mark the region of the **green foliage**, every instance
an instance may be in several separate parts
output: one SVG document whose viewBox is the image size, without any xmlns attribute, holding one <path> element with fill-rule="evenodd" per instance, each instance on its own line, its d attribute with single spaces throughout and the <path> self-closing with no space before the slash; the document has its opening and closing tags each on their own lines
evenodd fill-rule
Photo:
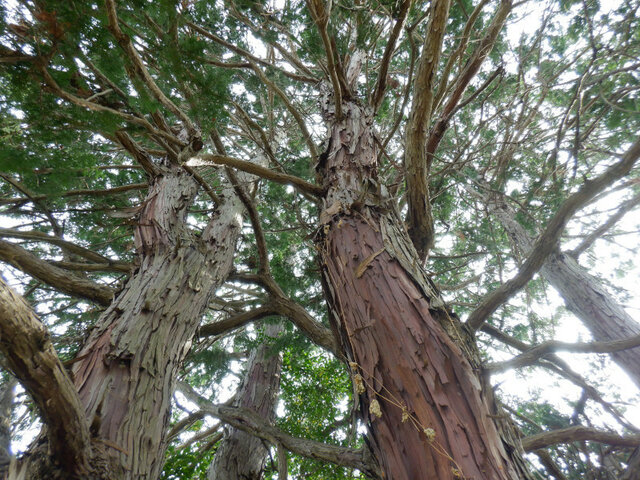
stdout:
<svg viewBox="0 0 640 480">
<path fill-rule="evenodd" d="M 483 65 L 462 94 L 433 159 L 429 182 L 437 239 L 425 267 L 463 320 L 486 296 L 517 274 L 527 256 L 491 213 L 481 195 L 505 195 L 518 223 L 535 239 L 572 194 L 614 162 L 637 137 L 640 127 L 640 83 L 637 61 L 640 56 L 639 2 L 625 1 L 609 11 L 604 1 L 546 1 L 531 15 L 527 2 L 519 2 Z M 139 208 L 147 202 L 149 176 L 116 137 L 126 131 L 157 166 L 172 160 L 179 148 L 164 137 L 181 133 L 185 123 L 146 82 L 137 64 L 113 37 L 104 5 L 74 0 L 0 3 L 0 219 L 4 228 L 62 238 L 102 256 L 107 264 L 126 263 L 137 269 L 133 231 Z M 153 1 L 116 2 L 120 25 L 157 88 L 200 130 L 205 152 L 213 153 L 212 129 L 221 136 L 228 155 L 248 161 L 265 160 L 270 168 L 315 183 L 315 167 L 308 141 L 325 150 L 325 127 L 318 110 L 318 80 L 328 84 L 326 47 L 305 2 L 167 0 Z M 354 448 L 364 443 L 353 417 L 352 383 L 344 366 L 312 343 L 292 323 L 272 315 L 213 338 L 196 338 L 180 375 L 204 397 L 216 401 L 245 373 L 248 354 L 266 342 L 274 356 L 283 356 L 277 426 L 292 435 Z M 321 205 L 289 186 L 264 180 L 251 192 L 264 234 L 271 275 L 284 294 L 298 302 L 319 322 L 329 327 L 314 241 Z M 379 177 L 401 213 L 406 213 L 403 160 L 407 121 L 417 65 L 427 32 L 429 2 L 413 2 L 389 65 L 389 77 L 398 83 L 388 90 L 373 120 L 379 149 Z M 373 92 L 388 37 L 398 17 L 398 1 L 359 1 L 334 2 L 327 29 L 336 64 L 343 67 L 356 48 L 368 54 L 354 97 L 363 105 Z M 6 275 L 41 315 L 62 360 L 72 360 L 104 311 L 7 266 Z M 570 315 L 542 278 L 537 277 L 487 321 L 514 341 L 532 344 L 553 338 Z M 478 1 L 452 1 L 434 94 L 446 93 L 435 106 L 427 130 L 433 127 L 492 20 L 498 2 L 489 2 L 462 39 L 470 15 Z M 234 258 L 235 276 L 217 293 L 202 323 L 212 323 L 259 307 L 269 301 L 269 292 L 253 278 L 259 271 L 257 240 L 251 224 L 246 218 Z M 582 266 L 609 266 L 604 284 L 622 301 L 636 302 L 635 292 L 621 288 L 635 282 L 637 247 L 620 238 L 637 233 L 637 221 L 616 227 L 605 239 L 608 252 L 594 246 L 580 259 Z M 508 401 L 515 411 L 532 421 L 518 421 L 525 435 L 576 424 L 566 412 L 577 406 L 556 387 L 557 405 L 536 389 Z M 576 442 L 549 450 L 567 478 L 597 478 L 607 458 L 623 469 L 629 451 Z M 621 197 L 603 197 L 574 216 L 557 248 L 566 252 L 610 217 L 622 200 L 637 194 L 637 166 L 627 179 L 609 187 Z M 202 441 L 182 448 L 181 440 L 206 428 L 198 421 L 169 446 L 162 479 L 202 479 L 216 450 Z M 324 479 L 359 478 L 355 472 L 290 454 L 289 471 L 293 478 Z M 7 236 L 46 262 L 92 263 L 54 243 Z M 220 208 L 202 188 L 188 213 L 191 240 L 197 239 Z M 126 271 L 110 269 L 68 272 L 118 289 L 129 279 Z M 489 364 L 515 355 L 515 348 L 480 334 L 481 356 Z M 224 169 L 197 166 L 195 170 L 223 200 L 230 195 Z M 616 420 L 588 408 L 580 419 L 611 429 L 621 428 Z M 554 377 L 533 366 L 512 376 L 531 385 Z M 591 366 L 580 373 L 606 394 L 608 388 L 594 361 Z M 286 329 L 277 339 L 266 338 L 263 325 L 285 321 Z M 18 423 L 19 436 L 36 420 L 35 409 Z M 298 112 L 312 135 L 306 140 L 292 109 Z M 273 91 L 254 71 L 259 68 L 280 91 Z M 273 462 L 268 461 L 265 478 L 277 478 Z M 185 406 L 176 404 L 174 421 L 182 417 Z M 449 59 L 452 67 L 446 84 L 441 83 Z M 463 39 L 466 43 L 458 58 L 451 58 Z M 44 78 L 43 67 L 56 85 Z"/>
</svg>

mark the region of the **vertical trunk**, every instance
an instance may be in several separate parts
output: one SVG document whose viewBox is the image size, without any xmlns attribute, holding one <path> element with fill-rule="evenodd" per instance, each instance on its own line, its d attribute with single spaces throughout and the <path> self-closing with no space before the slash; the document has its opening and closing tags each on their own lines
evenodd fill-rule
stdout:
<svg viewBox="0 0 640 480">
<path fill-rule="evenodd" d="M 14 392 L 17 382 L 14 377 L 7 374 L 7 378 L 0 387 L 0 478 L 4 478 L 4 476 L 8 470 L 9 465 L 11 458 L 11 417 L 14 399 Z"/>
<path fill-rule="evenodd" d="M 640 325 L 614 299 L 597 279 L 580 266 L 574 258 L 556 251 L 549 258 L 543 266 L 540 273 L 558 292 L 564 300 L 568 309 L 580 319 L 596 341 L 613 341 L 631 337 L 640 334 Z M 492 212 L 499 220 L 512 239 L 516 247 L 526 255 L 532 250 L 533 240 L 515 218 L 515 213 L 505 203 L 488 202 Z M 612 358 L 629 376 L 640 389 L 640 349 L 636 348 L 612 353 Z"/>
<path fill-rule="evenodd" d="M 235 406 L 251 409 L 265 419 L 270 420 L 274 419 L 280 380 L 281 361 L 280 356 L 269 351 L 269 345 L 262 345 L 252 352 L 247 363 L 247 371 L 243 381 L 236 394 Z M 268 452 L 262 440 L 230 426 L 217 450 L 208 473 L 208 480 L 229 480 L 236 479 L 261 480 Z M 279 324 L 266 326 L 266 334 L 271 337 L 276 337 L 284 328 Z"/>
<path fill-rule="evenodd" d="M 167 167 L 156 179 L 143 206 L 135 233 L 135 239 L 140 265 L 123 290 L 104 313 L 78 356 L 81 360 L 74 365 L 74 380 L 91 426 L 91 433 L 106 447 L 112 462 L 112 479 L 156 479 L 162 468 L 165 443 L 165 430 L 170 410 L 170 402 L 176 376 L 212 293 L 227 277 L 232 265 L 233 252 L 240 227 L 242 205 L 235 195 L 230 193 L 215 214 L 201 237 L 197 238 L 186 225 L 187 210 L 197 191 L 195 180 L 178 166 Z"/>
<path fill-rule="evenodd" d="M 369 112 L 352 102 L 343 104 L 344 118 L 336 120 L 331 110 L 331 102 L 324 98 L 323 105 L 330 136 L 329 146 L 318 168 L 327 192 L 321 217 L 322 235 L 318 240 L 323 266 L 325 286 L 331 303 L 332 319 L 351 363 L 360 397 L 362 415 L 369 429 L 371 445 L 387 478 L 395 480 L 472 478 L 477 479 L 510 479 L 525 478 L 526 472 L 516 465 L 518 452 L 505 446 L 494 421 L 497 412 L 477 374 L 479 362 L 474 340 L 442 306 L 442 302 L 422 270 L 420 261 L 401 221 L 376 182 L 376 153 Z"/>
</svg>

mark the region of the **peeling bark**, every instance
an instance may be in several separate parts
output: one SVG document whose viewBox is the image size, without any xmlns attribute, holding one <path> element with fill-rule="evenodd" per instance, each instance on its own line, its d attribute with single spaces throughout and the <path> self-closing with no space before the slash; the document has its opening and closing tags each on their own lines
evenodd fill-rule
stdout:
<svg viewBox="0 0 640 480">
<path fill-rule="evenodd" d="M 73 380 L 88 423 L 88 428 L 94 445 L 100 445 L 108 457 L 109 473 L 102 478 L 113 480 L 157 478 L 163 465 L 171 397 L 178 371 L 186 355 L 211 296 L 227 277 L 231 269 L 236 241 L 239 234 L 244 207 L 230 186 L 221 195 L 222 201 L 201 236 L 196 236 L 186 224 L 186 214 L 197 192 L 197 184 L 193 177 L 178 165 L 161 167 L 161 174 L 154 178 L 138 218 L 134 238 L 140 264 L 120 293 L 101 316 L 73 365 Z M 46 478 L 30 472 L 25 478 Z M 27 464 L 36 462 L 27 458 Z"/>
<path fill-rule="evenodd" d="M 21 474 L 28 474 L 27 478 L 76 479 L 81 478 L 90 479 L 97 478 L 98 471 L 105 472 L 102 468 L 90 464 L 93 457 L 101 458 L 93 450 L 89 430 L 80 400 L 72 382 L 59 359 L 50 339 L 47 329 L 22 297 L 18 295 L 0 278 L 0 350 L 6 359 L 9 368 L 30 395 L 39 410 L 46 428 L 46 444 L 40 442 L 41 448 L 34 457 L 38 460 L 26 468 L 20 468 Z M 42 448 L 46 449 L 53 465 L 47 475 L 43 475 L 41 458 Z"/>
<path fill-rule="evenodd" d="M 275 411 L 280 382 L 281 359 L 278 354 L 269 351 L 269 345 L 262 345 L 251 353 L 247 363 L 247 371 L 243 381 L 236 395 L 238 400 L 233 405 L 249 409 L 267 421 L 272 422 L 275 416 Z M 222 442 L 218 447 L 213 461 L 208 472 L 208 479 L 213 480 L 242 479 L 251 480 L 261 480 L 268 452 L 263 440 L 230 426 L 226 431 Z M 281 324 L 267 325 L 265 334 L 270 337 L 275 337 L 284 330 Z"/>
<path fill-rule="evenodd" d="M 331 305 L 332 321 L 352 366 L 356 387 L 360 394 L 361 414 L 370 431 L 370 445 L 380 464 L 385 478 L 397 480 L 474 478 L 515 479 L 528 478 L 519 455 L 517 441 L 506 442 L 494 420 L 498 412 L 487 388 L 478 376 L 479 360 L 474 340 L 455 317 L 447 312 L 437 292 L 420 266 L 421 262 L 399 217 L 376 182 L 376 153 L 369 110 L 350 102 L 343 104 L 343 119 L 335 119 L 328 95 L 321 104 L 330 135 L 329 147 L 318 167 L 326 193 L 320 219 L 322 229 L 317 241 L 321 256 L 325 288 Z"/>
<path fill-rule="evenodd" d="M 200 239 L 190 232 L 185 222 L 186 211 L 197 191 L 196 181 L 179 167 L 172 167 L 156 179 L 145 202 L 135 233 L 135 243 L 140 256 L 140 266 L 121 293 L 103 315 L 78 357 L 84 359 L 74 365 L 75 381 L 88 418 L 92 419 L 92 432 L 106 444 L 117 468 L 113 477 L 127 479 L 156 478 L 162 468 L 166 426 L 169 418 L 171 397 L 177 374 L 211 296 L 226 278 L 231 270 L 234 249 L 240 226 L 242 206 L 236 196 L 230 193 L 223 207 L 218 210 Z"/>
</svg>

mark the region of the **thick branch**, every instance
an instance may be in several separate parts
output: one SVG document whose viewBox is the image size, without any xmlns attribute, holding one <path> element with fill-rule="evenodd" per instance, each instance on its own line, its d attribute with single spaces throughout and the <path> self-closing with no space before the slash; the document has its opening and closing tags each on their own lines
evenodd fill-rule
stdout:
<svg viewBox="0 0 640 480">
<path fill-rule="evenodd" d="M 421 259 L 425 259 L 434 244 L 434 228 L 429 195 L 428 182 L 430 159 L 426 156 L 424 148 L 432 114 L 436 73 L 437 73 L 451 0 L 432 0 L 430 7 L 430 16 L 425 39 L 414 82 L 414 89 L 412 109 L 406 128 L 406 144 L 404 162 L 408 209 L 407 219 L 409 235 Z"/>
<path fill-rule="evenodd" d="M 380 478 L 379 468 L 366 448 L 356 449 L 331 445 L 289 435 L 266 421 L 251 410 L 244 408 L 210 404 L 202 399 L 188 384 L 181 382 L 178 388 L 182 393 L 199 406 L 201 410 L 225 422 L 234 427 L 263 439 L 274 445 L 280 445 L 289 451 L 312 459 L 329 462 L 345 467 L 357 469 L 369 476 L 376 479 Z"/>
<path fill-rule="evenodd" d="M 596 195 L 607 187 L 627 174 L 631 169 L 640 156 L 640 138 L 638 138 L 617 163 L 607 169 L 604 173 L 592 180 L 586 180 L 581 188 L 564 202 L 548 223 L 545 230 L 536 242 L 529 256 L 516 276 L 485 297 L 479 306 L 469 316 L 467 323 L 473 330 L 477 330 L 491 314 L 530 281 L 556 247 L 561 234 L 573 214 L 589 202 Z"/>
<path fill-rule="evenodd" d="M 567 480 L 566 476 L 565 476 L 560 468 L 553 460 L 551 456 L 547 450 L 541 450 L 543 449 L 532 452 L 537 455 L 541 463 L 549 473 L 551 475 L 558 480 Z"/>
<path fill-rule="evenodd" d="M 342 354 L 332 330 L 326 327 L 311 317 L 307 311 L 295 301 L 284 296 L 274 299 L 275 308 L 279 314 L 288 318 L 310 339 L 315 343 L 333 354 L 339 359 L 345 360 Z"/>
<path fill-rule="evenodd" d="M 66 270 L 88 272 L 112 272 L 125 273 L 129 274 L 135 268 L 134 264 L 130 264 L 122 262 L 112 263 L 90 263 L 78 262 L 56 261 L 49 261 L 49 263 L 55 266 Z"/>
<path fill-rule="evenodd" d="M 528 452 L 560 443 L 569 443 L 579 441 L 593 441 L 618 446 L 635 447 L 640 445 L 640 434 L 621 436 L 619 434 L 582 426 L 574 426 L 533 435 L 521 439 L 523 449 Z"/>
<path fill-rule="evenodd" d="M 38 406 L 46 426 L 51 456 L 72 478 L 82 478 L 89 470 L 91 451 L 89 427 L 75 387 L 59 359 L 49 338 L 49 332 L 22 297 L 18 295 L 0 278 L 0 348 L 12 372 L 16 376 Z"/>
<path fill-rule="evenodd" d="M 35 231 L 22 231 L 0 228 L 0 237 L 9 238 L 17 238 L 27 240 L 41 241 L 55 245 L 72 254 L 80 256 L 92 262 L 99 263 L 107 263 L 111 265 L 116 265 L 120 262 L 115 262 L 93 251 L 57 237 L 49 235 L 43 232 Z"/>
<path fill-rule="evenodd" d="M 229 331 L 243 326 L 251 322 L 261 319 L 270 315 L 277 315 L 280 313 L 269 303 L 264 305 L 250 311 L 236 314 L 214 323 L 210 323 L 203 326 L 199 329 L 198 333 L 200 337 L 213 336 L 223 334 Z"/>
<path fill-rule="evenodd" d="M 327 11 L 324 4 L 324 0 L 307 0 L 307 6 L 316 25 L 325 49 L 327 60 L 327 67 L 332 84 L 335 104 L 335 115 L 339 120 L 342 116 L 342 95 L 349 92 L 342 92 L 342 87 L 338 77 L 338 71 L 335 59 L 335 54 L 332 43 L 327 31 L 327 27 L 331 11 Z"/>
<path fill-rule="evenodd" d="M 479 70 L 484 61 L 495 45 L 498 35 L 502 29 L 509 14 L 512 8 L 512 4 L 511 0 L 502 0 L 502 1 L 485 35 L 467 63 L 463 71 L 458 78 L 452 93 L 444 107 L 440 117 L 431 131 L 427 143 L 427 161 L 430 163 L 437 148 L 445 132 L 449 122 L 456 110 L 462 96 L 467 87 Z M 441 88 L 445 87 L 443 84 Z"/>
<path fill-rule="evenodd" d="M 225 165 L 281 184 L 290 185 L 303 192 L 319 197 L 323 195 L 323 189 L 298 177 L 286 174 L 279 173 L 251 162 L 245 161 L 231 157 L 221 155 L 205 154 L 200 154 L 190 160 L 190 164 L 194 166 L 201 165 Z"/>
<path fill-rule="evenodd" d="M 151 159 L 148 153 L 136 142 L 131 137 L 125 130 L 118 130 L 115 134 L 120 143 L 133 157 L 150 176 L 156 176 L 160 171 Z"/>
<path fill-rule="evenodd" d="M 84 298 L 104 306 L 109 306 L 114 296 L 114 290 L 106 286 L 98 284 L 86 279 L 72 274 L 68 271 L 54 266 L 42 260 L 23 248 L 12 243 L 0 240 L 0 260 L 5 262 L 64 293 L 74 296 Z"/>
</svg>

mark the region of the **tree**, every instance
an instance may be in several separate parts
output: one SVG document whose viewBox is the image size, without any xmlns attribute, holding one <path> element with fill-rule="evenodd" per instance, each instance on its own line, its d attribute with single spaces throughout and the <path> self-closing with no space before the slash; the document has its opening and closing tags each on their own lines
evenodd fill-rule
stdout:
<svg viewBox="0 0 640 480">
<path fill-rule="evenodd" d="M 223 476 L 333 478 L 532 478 L 534 469 L 556 478 L 616 478 L 632 474 L 640 441 L 636 427 L 601 389 L 605 383 L 592 371 L 587 378 L 554 352 L 611 353 L 630 373 L 640 342 L 632 317 L 620 304 L 624 296 L 604 302 L 549 273 L 568 248 L 578 254 L 614 237 L 623 214 L 637 207 L 639 29 L 636 3 L 626 1 L 608 11 L 595 2 L 549 1 L 541 11 L 528 12 L 529 2 L 344 2 L 167 1 L 155 3 L 106 1 L 97 5 L 85 2 L 27 1 L 2 9 L 2 142 L 0 160 L 2 217 L 11 228 L 0 229 L 0 260 L 12 267 L 4 280 L 21 288 L 22 298 L 4 281 L 0 293 L 0 344 L 8 370 L 26 391 L 43 424 L 42 432 L 9 471 L 10 478 L 199 478 Z M 491 386 L 490 374 L 531 366 L 578 386 L 569 415 L 534 392 L 522 399 Z M 572 311 L 589 304 L 593 317 L 579 313 L 596 343 L 557 342 L 553 328 L 564 313 L 540 310 L 548 288 L 544 279 L 560 287 Z M 241 386 L 227 405 L 218 394 L 236 373 L 238 361 L 245 366 Z M 252 452 L 252 471 L 220 474 L 241 451 Z M 619 330 L 599 332 L 590 318 L 613 317 Z M 521 17 L 538 29 L 518 36 L 509 26 Z M 10 394 L 1 411 L 7 422 L 16 417 Z M 278 391 L 283 413 L 274 418 L 273 391 Z M 572 269 L 603 284 L 576 262 Z M 611 200 L 619 212 L 604 221 Z M 287 322 L 278 335 L 273 322 Z M 601 284 L 596 295 L 610 295 Z"/>
</svg>

